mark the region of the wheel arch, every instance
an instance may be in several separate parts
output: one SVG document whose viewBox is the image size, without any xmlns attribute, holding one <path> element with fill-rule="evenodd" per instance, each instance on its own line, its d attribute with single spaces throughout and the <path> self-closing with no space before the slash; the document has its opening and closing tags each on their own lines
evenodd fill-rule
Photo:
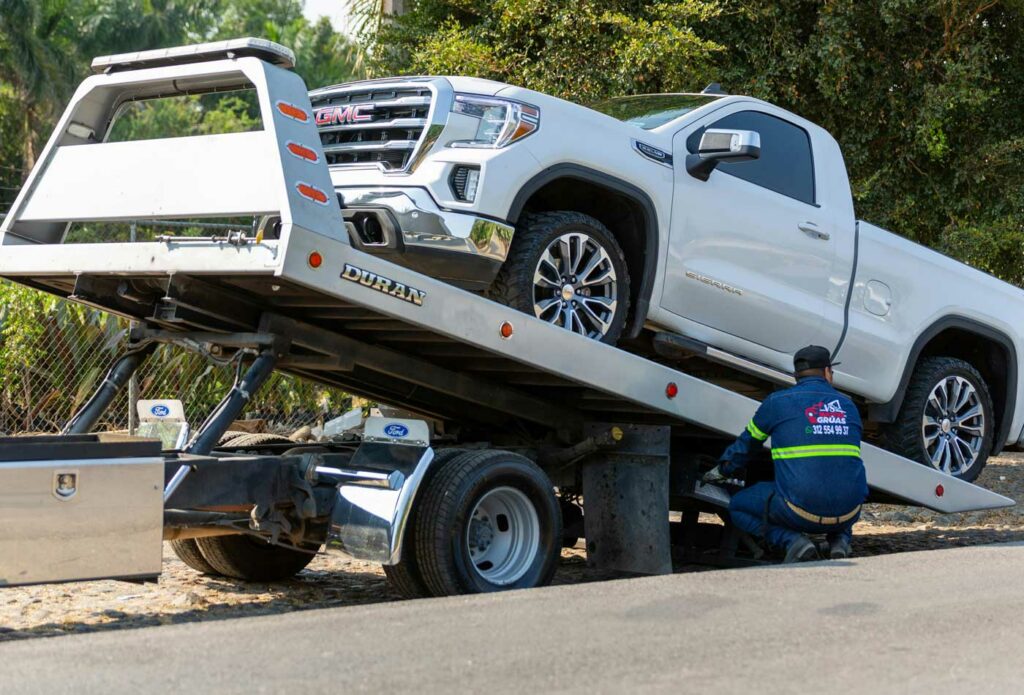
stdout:
<svg viewBox="0 0 1024 695">
<path fill-rule="evenodd" d="M 514 198 L 506 218 L 512 224 L 517 224 L 523 212 L 570 210 L 590 215 L 607 226 L 622 246 L 631 278 L 631 302 L 633 314 L 622 337 L 635 338 L 642 328 L 648 312 L 657 266 L 659 239 L 659 226 L 656 208 L 650 196 L 637 186 L 600 171 L 574 164 L 565 163 L 548 167 L 525 183 Z"/>
<path fill-rule="evenodd" d="M 896 392 L 890 401 L 870 406 L 869 415 L 871 420 L 886 423 L 895 421 L 904 400 L 913 371 L 922 358 L 939 355 L 960 358 L 971 363 L 982 375 L 990 389 L 998 425 L 995 434 L 992 453 L 997 455 L 1006 444 L 1015 412 L 1018 374 L 1017 356 L 1013 341 L 1004 333 L 987 325 L 966 317 L 951 315 L 939 319 L 919 334 L 911 349 Z"/>
</svg>

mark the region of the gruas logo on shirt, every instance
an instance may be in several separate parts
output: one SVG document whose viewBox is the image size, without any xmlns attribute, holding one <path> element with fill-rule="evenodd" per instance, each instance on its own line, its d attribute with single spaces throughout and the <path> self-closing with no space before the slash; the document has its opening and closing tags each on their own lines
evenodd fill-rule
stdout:
<svg viewBox="0 0 1024 695">
<path fill-rule="evenodd" d="M 846 413 L 843 409 L 838 399 L 828 403 L 822 402 L 816 403 L 805 410 L 805 414 L 810 424 L 815 425 L 847 425 Z"/>
</svg>

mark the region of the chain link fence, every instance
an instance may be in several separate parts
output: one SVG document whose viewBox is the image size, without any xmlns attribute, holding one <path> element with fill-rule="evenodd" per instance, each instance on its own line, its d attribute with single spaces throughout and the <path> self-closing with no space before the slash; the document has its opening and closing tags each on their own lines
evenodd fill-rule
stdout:
<svg viewBox="0 0 1024 695">
<path fill-rule="evenodd" d="M 102 381 L 115 359 L 126 349 L 130 324 L 124 319 L 6 282 L 0 282 L 0 431 L 5 434 L 48 433 L 59 431 Z M 236 375 L 235 365 L 215 365 L 200 355 L 175 346 L 161 345 L 137 373 L 130 389 L 123 390 L 96 426 L 96 430 L 126 431 L 135 420 L 131 415 L 137 399 L 181 399 L 189 423 L 196 428 L 229 389 Z M 287 435 L 302 427 L 317 425 L 350 409 L 353 398 L 342 391 L 276 372 L 254 397 L 242 418 L 257 421 L 261 430 Z"/>
</svg>

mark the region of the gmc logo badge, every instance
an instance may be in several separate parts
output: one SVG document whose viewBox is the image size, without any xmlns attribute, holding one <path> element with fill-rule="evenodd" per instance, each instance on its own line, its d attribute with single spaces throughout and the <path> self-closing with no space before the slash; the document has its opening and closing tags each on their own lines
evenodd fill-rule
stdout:
<svg viewBox="0 0 1024 695">
<path fill-rule="evenodd" d="M 351 124 L 371 121 L 374 105 L 370 103 L 327 107 L 315 111 L 315 119 L 317 126 L 326 126 L 340 124 Z"/>
</svg>

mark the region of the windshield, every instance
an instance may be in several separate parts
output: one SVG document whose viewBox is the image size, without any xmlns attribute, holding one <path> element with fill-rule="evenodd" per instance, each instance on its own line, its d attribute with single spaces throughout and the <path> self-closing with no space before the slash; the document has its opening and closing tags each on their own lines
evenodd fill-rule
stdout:
<svg viewBox="0 0 1024 695">
<path fill-rule="evenodd" d="M 588 105 L 590 108 L 625 122 L 647 130 L 656 128 L 715 100 L 718 96 L 691 94 L 660 94 L 614 98 Z"/>
</svg>

